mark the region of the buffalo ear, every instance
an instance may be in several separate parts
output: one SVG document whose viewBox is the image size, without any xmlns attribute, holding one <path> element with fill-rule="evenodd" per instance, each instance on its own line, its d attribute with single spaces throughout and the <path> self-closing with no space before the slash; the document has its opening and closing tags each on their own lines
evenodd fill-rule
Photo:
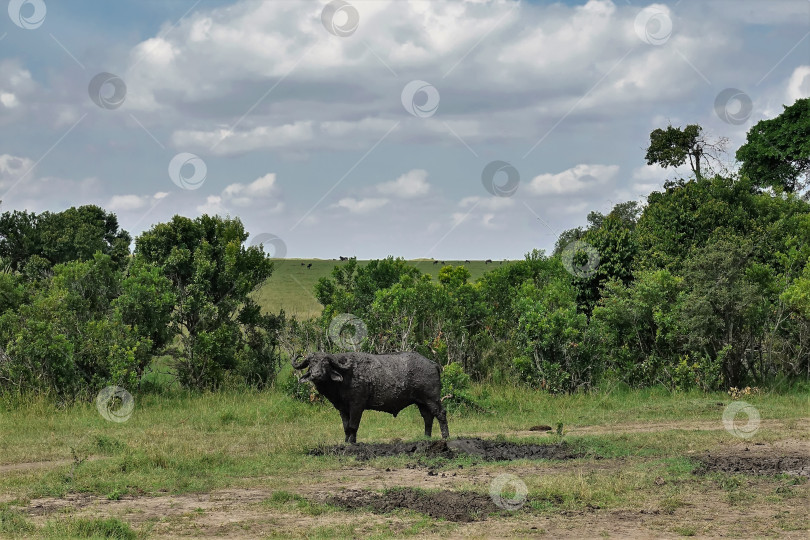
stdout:
<svg viewBox="0 0 810 540">
<path fill-rule="evenodd" d="M 330 377 L 332 381 L 337 382 L 342 382 L 343 380 L 343 376 L 339 373 L 335 371 L 331 370 L 330 371 Z"/>
</svg>

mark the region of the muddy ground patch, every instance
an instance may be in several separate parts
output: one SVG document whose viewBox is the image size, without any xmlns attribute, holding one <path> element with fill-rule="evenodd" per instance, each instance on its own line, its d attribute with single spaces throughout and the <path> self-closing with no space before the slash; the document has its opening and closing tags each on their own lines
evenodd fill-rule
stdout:
<svg viewBox="0 0 810 540">
<path fill-rule="evenodd" d="M 309 451 L 310 455 L 321 456 L 325 455 L 354 457 L 360 460 L 367 460 L 380 457 L 411 456 L 421 458 L 442 458 L 451 459 L 464 456 L 476 457 L 488 461 L 509 461 L 519 459 L 550 459 L 561 460 L 578 458 L 584 456 L 565 443 L 555 444 L 530 444 L 472 438 L 460 438 L 462 439 L 427 441 L 381 443 L 360 443 L 319 447 Z"/>
<path fill-rule="evenodd" d="M 805 477 L 810 477 L 810 441 L 786 441 L 778 444 L 751 443 L 710 451 L 696 459 L 701 463 L 698 472 L 714 472 L 739 473 L 770 476 L 782 474 Z"/>
<path fill-rule="evenodd" d="M 476 493 L 447 491 L 427 492 L 410 488 L 400 488 L 381 493 L 364 490 L 348 490 L 340 494 L 328 497 L 326 503 L 348 509 L 369 509 L 376 513 L 386 513 L 399 509 L 407 509 L 428 515 L 434 518 L 457 522 L 467 522 L 483 520 L 487 515 L 499 510 L 489 496 Z"/>
</svg>

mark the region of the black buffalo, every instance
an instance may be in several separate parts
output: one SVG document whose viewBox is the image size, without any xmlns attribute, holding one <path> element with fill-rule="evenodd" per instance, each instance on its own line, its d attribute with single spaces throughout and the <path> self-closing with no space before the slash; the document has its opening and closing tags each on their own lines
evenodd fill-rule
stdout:
<svg viewBox="0 0 810 540">
<path fill-rule="evenodd" d="M 433 419 L 438 419 L 443 439 L 449 436 L 445 410 L 441 403 L 440 366 L 414 351 L 383 355 L 350 352 L 336 354 L 320 353 L 311 354 L 299 363 L 292 363 L 295 369 L 309 368 L 308 372 L 300 378 L 300 382 L 311 381 L 322 395 L 331 402 L 340 413 L 345 433 L 345 442 L 354 443 L 363 411 L 367 409 L 391 413 L 394 417 L 403 409 L 413 404 L 417 405 L 425 423 L 425 436 L 430 437 L 432 433 Z"/>
</svg>

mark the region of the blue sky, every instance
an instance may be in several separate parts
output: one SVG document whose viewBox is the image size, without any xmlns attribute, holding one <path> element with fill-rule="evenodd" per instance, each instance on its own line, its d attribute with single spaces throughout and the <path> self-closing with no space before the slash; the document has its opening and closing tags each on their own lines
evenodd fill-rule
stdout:
<svg viewBox="0 0 810 540">
<path fill-rule="evenodd" d="M 620 201 L 642 199 L 667 179 L 688 173 L 645 166 L 643 156 L 650 130 L 668 124 L 701 123 L 711 137 L 729 137 L 728 169 L 734 170 L 733 154 L 754 122 L 777 115 L 784 105 L 810 93 L 810 0 L 643 3 L 598 1 L 565 3 L 517 2 L 512 0 L 299 2 L 185 0 L 128 2 L 11 0 L 8 16 L 0 16 L 0 208 L 40 211 L 92 203 L 116 212 L 123 227 L 135 234 L 176 214 L 195 216 L 205 212 L 240 217 L 254 237 L 265 232 L 283 239 L 288 257 L 357 257 L 517 258 L 534 248 L 551 249 L 560 231 L 583 224 L 590 210 L 606 211 Z M 482 170 L 495 160 L 509 162 L 520 175 L 519 187 L 511 196 L 493 196 L 482 183 Z M 88 85 L 100 72 L 115 75 L 92 100 Z M 739 98 L 715 108 L 716 97 L 727 88 L 739 89 Z M 174 156 L 197 156 L 178 173 L 169 171 Z M 110 102 L 117 80 L 126 85 L 118 101 Z M 197 183 L 193 163 L 204 163 L 205 177 Z M 424 100 L 438 96 L 438 107 Z M 422 90 L 402 96 L 411 87 Z"/>
</svg>

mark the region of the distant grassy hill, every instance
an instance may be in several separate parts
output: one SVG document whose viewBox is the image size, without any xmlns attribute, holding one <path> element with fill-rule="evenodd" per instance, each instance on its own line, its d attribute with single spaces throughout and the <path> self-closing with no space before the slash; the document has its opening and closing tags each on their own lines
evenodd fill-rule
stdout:
<svg viewBox="0 0 810 540">
<path fill-rule="evenodd" d="M 320 277 L 330 277 L 332 270 L 336 265 L 347 264 L 340 261 L 317 259 L 280 259 L 274 261 L 275 267 L 273 274 L 261 288 L 254 294 L 254 298 L 265 310 L 277 313 L 282 307 L 287 314 L 294 314 L 301 318 L 315 317 L 321 313 L 322 307 L 317 301 L 314 295 L 314 287 Z M 433 264 L 433 260 L 420 259 L 407 262 L 436 279 L 440 268 L 445 265 L 464 266 L 470 271 L 472 282 L 477 279 L 487 271 L 502 264 L 500 260 L 489 264 L 484 261 L 471 261 L 471 262 L 447 260 Z M 357 261 L 362 266 L 369 261 Z"/>
</svg>

